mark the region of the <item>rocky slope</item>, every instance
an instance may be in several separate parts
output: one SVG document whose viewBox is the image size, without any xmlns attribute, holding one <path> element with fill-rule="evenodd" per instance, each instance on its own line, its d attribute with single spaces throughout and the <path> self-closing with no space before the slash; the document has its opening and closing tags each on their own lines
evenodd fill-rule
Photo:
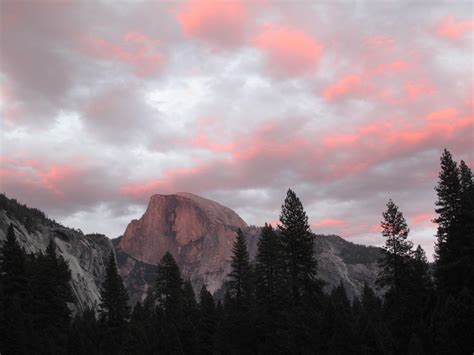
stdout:
<svg viewBox="0 0 474 355">
<path fill-rule="evenodd" d="M 147 289 L 153 282 L 157 264 L 164 253 L 169 250 L 176 259 L 185 278 L 189 278 L 197 290 L 204 282 L 212 293 L 221 288 L 230 270 L 232 247 L 238 227 L 242 229 L 247 239 L 251 259 L 255 258 L 260 228 L 250 227 L 233 211 L 217 203 L 189 193 L 181 193 L 174 195 L 152 195 L 145 213 L 139 220 L 133 220 L 128 226 L 122 238 L 116 242 L 117 255 L 119 266 L 133 302 L 143 299 Z M 379 248 L 362 246 L 351 243 L 337 236 L 316 235 L 315 240 L 315 253 L 318 260 L 320 277 L 326 282 L 328 290 L 342 281 L 350 296 L 359 295 L 365 282 L 373 285 L 377 272 L 377 261 L 380 252 Z"/>
<path fill-rule="evenodd" d="M 211 292 L 220 288 L 230 268 L 229 262 L 232 251 L 232 244 L 238 228 L 246 229 L 247 225 L 234 211 L 217 203 L 189 193 L 179 193 L 175 195 L 153 195 L 144 215 L 138 220 L 133 220 L 128 226 L 117 247 L 119 251 L 131 257 L 132 260 L 121 260 L 120 268 L 127 283 L 135 260 L 149 264 L 157 264 L 166 251 L 170 251 L 176 259 L 185 278 L 189 278 L 194 285 L 206 283 Z"/>
<path fill-rule="evenodd" d="M 105 265 L 113 248 L 112 242 L 105 235 L 85 235 L 79 231 L 65 227 L 45 217 L 43 213 L 38 210 L 29 208 L 7 198 L 0 194 L 0 246 L 3 245 L 10 222 L 14 225 L 16 238 L 27 253 L 37 253 L 45 251 L 50 239 L 53 239 L 57 246 L 57 251 L 68 263 L 71 270 L 71 282 L 74 298 L 73 309 L 81 311 L 87 308 L 96 308 L 99 302 L 100 287 L 105 277 Z"/>
</svg>

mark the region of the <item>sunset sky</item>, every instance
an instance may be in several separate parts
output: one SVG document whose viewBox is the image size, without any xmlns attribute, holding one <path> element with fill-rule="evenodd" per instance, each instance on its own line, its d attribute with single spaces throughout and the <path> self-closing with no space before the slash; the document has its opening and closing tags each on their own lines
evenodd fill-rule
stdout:
<svg viewBox="0 0 474 355">
<path fill-rule="evenodd" d="M 88 232 L 102 232 L 113 238 L 122 234 L 130 219 L 142 216 L 150 195 L 188 191 L 210 198 L 236 210 L 250 224 L 276 223 L 287 188 L 291 187 L 301 199 L 310 218 L 312 230 L 317 233 L 336 233 L 356 243 L 382 245 L 379 224 L 387 199 L 392 198 L 404 214 L 411 229 L 410 238 L 424 246 L 430 257 L 433 249 L 435 190 L 442 148 L 448 148 L 458 161 L 462 159 L 474 167 L 474 116 L 473 112 L 474 12 L 472 1 L 324 1 L 274 2 L 265 0 L 220 2 L 214 1 L 161 2 L 155 1 L 0 1 L 0 190 L 9 197 L 38 208 L 64 224 Z"/>
</svg>

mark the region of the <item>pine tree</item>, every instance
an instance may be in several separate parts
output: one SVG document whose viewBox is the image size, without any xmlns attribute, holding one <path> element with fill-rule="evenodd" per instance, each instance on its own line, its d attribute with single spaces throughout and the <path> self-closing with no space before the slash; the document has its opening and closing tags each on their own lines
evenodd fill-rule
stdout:
<svg viewBox="0 0 474 355">
<path fill-rule="evenodd" d="M 460 176 L 461 192 L 464 193 L 471 191 L 472 188 L 474 188 L 474 184 L 472 171 L 463 160 L 461 160 L 459 166 Z"/>
<path fill-rule="evenodd" d="M 238 353 L 245 353 L 254 352 L 255 342 L 255 328 L 254 293 L 252 280 L 253 272 L 249 259 L 246 240 L 241 230 L 239 228 L 232 250 L 233 252 L 231 266 L 231 272 L 228 276 L 228 285 L 227 296 L 225 300 L 225 304 L 224 341 L 231 345 Z"/>
<path fill-rule="evenodd" d="M 438 224 L 435 260 L 436 269 L 435 274 L 438 288 L 444 292 L 448 292 L 452 285 L 450 281 L 450 268 L 455 258 L 453 249 L 455 229 L 460 217 L 462 196 L 461 189 L 460 172 L 456 162 L 454 161 L 450 152 L 445 149 L 441 158 L 441 169 L 439 176 L 438 184 L 435 189 L 438 197 L 436 203 L 437 208 L 435 210 L 438 215 L 433 221 Z"/>
<path fill-rule="evenodd" d="M 186 321 L 184 314 L 184 308 L 183 281 L 180 270 L 173 256 L 167 251 L 158 264 L 158 274 L 154 288 L 154 297 L 158 305 L 156 312 L 157 317 L 156 322 L 160 329 L 160 338 L 161 344 L 160 348 L 163 352 L 176 353 L 182 353 L 186 351 L 186 339 L 183 338 L 183 326 Z"/>
<path fill-rule="evenodd" d="M 282 310 L 287 328 L 284 334 L 286 346 L 282 351 L 287 352 L 307 353 L 316 347 L 319 340 L 315 335 L 320 333 L 320 318 L 322 291 L 322 281 L 317 278 L 317 261 L 314 255 L 314 238 L 308 223 L 308 218 L 301 202 L 294 192 L 290 188 L 281 209 L 279 231 L 280 229 L 285 268 L 284 286 L 289 291 Z"/>
<path fill-rule="evenodd" d="M 178 325 L 179 330 L 182 341 L 182 346 L 185 353 L 195 354 L 198 350 L 198 344 L 197 331 L 196 327 L 199 321 L 199 312 L 193 287 L 190 281 L 186 280 L 183 285 L 183 318 Z"/>
<path fill-rule="evenodd" d="M 461 191 L 462 195 L 461 200 L 461 213 L 459 225 L 456 231 L 456 239 L 459 241 L 456 243 L 457 267 L 453 271 L 460 279 L 453 291 L 459 291 L 466 288 L 474 291 L 474 181 L 471 169 L 466 165 L 464 161 L 460 161 L 460 173 Z"/>
<path fill-rule="evenodd" d="M 277 353 L 281 352 L 280 340 L 281 329 L 283 321 L 281 314 L 283 303 L 285 297 L 284 284 L 285 267 L 284 263 L 282 246 L 280 236 L 276 234 L 271 225 L 265 224 L 261 231 L 256 258 L 255 274 L 256 280 L 256 300 L 258 308 L 257 311 L 257 330 L 262 345 L 258 352 L 267 353 Z"/>
<path fill-rule="evenodd" d="M 408 344 L 410 339 L 414 321 L 412 316 L 414 310 L 412 301 L 413 297 L 413 286 L 411 276 L 411 256 L 412 242 L 407 240 L 409 229 L 404 217 L 392 200 L 389 200 L 386 211 L 383 212 L 383 219 L 381 223 L 382 229 L 382 235 L 386 238 L 383 250 L 383 255 L 379 263 L 381 269 L 378 275 L 377 282 L 378 286 L 386 288 L 384 307 L 384 311 L 387 323 L 389 328 L 396 340 L 394 345 L 397 352 L 404 353 L 408 351 Z"/>
<path fill-rule="evenodd" d="M 0 251 L 0 286 L 2 290 L 2 299 L 0 299 L 0 306 L 2 307 L 3 321 L 0 325 L 0 352 L 7 354 L 27 354 L 27 345 L 28 319 L 27 312 L 28 304 L 26 264 L 26 256 L 25 251 L 21 248 L 16 239 L 13 225 L 11 223 L 8 228 L 7 234 L 5 242 Z"/>
<path fill-rule="evenodd" d="M 30 287 L 33 295 L 30 310 L 33 315 L 33 324 L 38 334 L 38 342 L 35 347 L 39 352 L 48 353 L 59 353 L 65 351 L 67 343 L 67 332 L 71 317 L 71 312 L 67 303 L 73 303 L 72 291 L 70 286 L 71 274 L 68 264 L 62 257 L 56 253 L 56 245 L 53 238 L 51 238 L 46 249 L 46 253 L 30 257 Z"/>
<path fill-rule="evenodd" d="M 115 260 L 115 256 L 112 251 L 110 254 L 108 263 L 106 267 L 106 277 L 102 286 L 101 295 L 100 314 L 107 327 L 112 328 L 124 328 L 129 317 L 130 308 L 128 305 L 128 295 L 122 279 L 118 272 Z"/>
<path fill-rule="evenodd" d="M 18 243 L 16 239 L 13 224 L 10 224 L 8 228 L 6 240 L 1 250 L 0 259 L 0 267 L 1 269 L 0 280 L 2 284 L 4 295 L 17 295 L 20 297 L 25 297 L 27 285 L 26 282 L 26 255 L 24 250 Z"/>
<path fill-rule="evenodd" d="M 207 289 L 205 285 L 203 285 L 200 292 L 200 300 L 199 305 L 200 317 L 198 330 L 199 338 L 199 354 L 212 354 L 214 349 L 214 336 L 216 329 L 217 316 L 216 311 L 216 307 L 213 298 L 211 294 Z"/>
<path fill-rule="evenodd" d="M 382 235 L 386 240 L 383 249 L 383 256 L 379 262 L 381 269 L 378 276 L 377 284 L 382 287 L 387 287 L 389 296 L 397 297 L 403 291 L 404 282 L 409 274 L 408 266 L 410 259 L 410 253 L 413 245 L 411 241 L 407 241 L 407 237 L 410 232 L 404 217 L 392 200 L 389 200 L 386 211 L 383 212 L 383 219 L 381 223 L 382 231 Z"/>
<path fill-rule="evenodd" d="M 154 295 L 159 307 L 164 311 L 167 316 L 181 318 L 182 314 L 183 294 L 182 290 L 183 284 L 183 280 L 181 276 L 180 270 L 173 256 L 168 252 L 166 252 L 160 261 L 158 268 L 158 276 L 154 288 Z"/>
<path fill-rule="evenodd" d="M 238 228 L 237 236 L 233 246 L 233 251 L 231 266 L 231 272 L 229 275 L 229 290 L 238 303 L 248 303 L 252 295 L 252 289 L 251 270 L 249 254 L 247 248 L 247 243 L 243 235 L 242 231 Z"/>
<path fill-rule="evenodd" d="M 264 307 L 272 311 L 276 310 L 281 296 L 281 287 L 283 283 L 284 267 L 283 251 L 280 239 L 273 229 L 271 225 L 265 224 L 261 231 L 260 237 L 258 243 L 258 249 L 256 257 L 256 268 L 255 266 L 257 286 L 256 289 L 257 301 L 261 307 Z"/>
<path fill-rule="evenodd" d="M 286 263 L 288 287 L 291 293 L 292 303 L 298 303 L 303 293 L 307 292 L 311 293 L 315 291 L 319 291 L 320 283 L 317 277 L 317 261 L 314 255 L 314 240 L 308 222 L 308 218 L 302 204 L 299 199 L 293 191 L 289 189 L 281 211 L 280 219 L 281 225 L 278 226 L 282 234 L 282 238 L 283 250 Z"/>
<path fill-rule="evenodd" d="M 412 253 L 412 269 L 413 285 L 420 293 L 419 297 L 423 299 L 422 302 L 426 302 L 426 297 L 428 297 L 433 287 L 432 279 L 430 273 L 430 267 L 427 259 L 426 254 L 421 245 L 418 245 L 416 249 Z"/>
<path fill-rule="evenodd" d="M 441 169 L 438 184 L 436 188 L 438 198 L 436 202 L 438 217 L 433 221 L 438 223 L 435 263 L 435 275 L 437 288 L 444 294 L 456 294 L 461 291 L 463 287 L 474 287 L 474 193 L 472 171 L 463 160 L 458 167 L 449 152 L 445 150 L 441 158 Z"/>
</svg>

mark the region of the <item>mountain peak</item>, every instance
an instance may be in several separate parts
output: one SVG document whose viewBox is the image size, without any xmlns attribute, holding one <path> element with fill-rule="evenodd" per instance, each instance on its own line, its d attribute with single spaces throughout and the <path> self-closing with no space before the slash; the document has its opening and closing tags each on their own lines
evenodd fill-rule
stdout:
<svg viewBox="0 0 474 355">
<path fill-rule="evenodd" d="M 210 249 L 219 254 L 219 250 L 225 250 L 222 255 L 213 255 L 213 265 L 217 265 L 216 260 L 223 261 L 230 256 L 228 246 L 232 245 L 237 229 L 248 227 L 244 220 L 232 210 L 216 202 L 191 193 L 181 192 L 175 194 L 167 195 L 156 194 L 151 197 L 145 213 L 139 220 L 133 220 L 127 227 L 123 237 L 120 242 L 119 248 L 135 258 L 148 263 L 157 264 L 166 251 L 172 252 L 176 259 L 184 258 L 184 254 L 190 253 L 194 255 L 199 255 Z M 206 261 L 200 263 L 205 265 Z"/>
</svg>

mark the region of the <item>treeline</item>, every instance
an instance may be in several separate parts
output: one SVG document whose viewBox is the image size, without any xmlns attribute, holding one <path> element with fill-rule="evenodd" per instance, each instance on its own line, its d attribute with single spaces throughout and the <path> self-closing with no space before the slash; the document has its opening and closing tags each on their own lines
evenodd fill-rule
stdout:
<svg viewBox="0 0 474 355">
<path fill-rule="evenodd" d="M 8 216 L 13 217 L 23 224 L 30 233 L 36 230 L 39 223 L 51 226 L 59 225 L 56 221 L 49 219 L 43 212 L 38 209 L 29 207 L 25 205 L 20 203 L 14 199 L 9 199 L 5 194 L 1 193 L 0 196 L 0 209 L 4 210 Z"/>
<path fill-rule="evenodd" d="M 474 213 L 474 184 L 471 170 L 462 160 L 458 166 L 446 149 L 442 155 L 437 192 L 436 210 L 438 223 L 435 263 L 430 265 L 421 246 L 415 248 L 408 238 L 409 228 L 402 213 L 393 201 L 389 200 L 382 216 L 382 236 L 385 240 L 376 287 L 385 295 L 381 300 L 369 285 L 365 285 L 359 298 L 349 299 L 342 283 L 328 294 L 322 291 L 324 284 L 318 277 L 318 265 L 313 252 L 314 237 L 309 228 L 308 218 L 300 201 L 293 191 L 289 190 L 281 210 L 280 224 L 275 230 L 270 224 L 262 228 L 255 263 L 250 261 L 245 239 L 239 229 L 233 248 L 232 262 L 223 300 L 215 300 L 204 285 L 197 296 L 190 282 L 182 278 L 178 265 L 171 254 L 166 253 L 159 264 L 157 277 L 144 302 L 129 308 L 126 290 L 117 270 L 114 256 L 110 255 L 98 316 L 91 309 L 71 319 L 64 306 L 69 302 L 66 279 L 70 276 L 61 258 L 56 256 L 52 242 L 44 256 L 27 256 L 17 244 L 12 228 L 2 249 L 0 288 L 2 294 L 1 335 L 1 353 L 142 354 L 437 354 L 471 354 L 474 350 Z M 33 266 L 43 264 L 42 269 L 55 276 L 58 269 L 62 284 L 48 281 L 38 290 L 41 268 Z M 46 292 L 61 304 L 54 304 L 41 292 Z"/>
</svg>

